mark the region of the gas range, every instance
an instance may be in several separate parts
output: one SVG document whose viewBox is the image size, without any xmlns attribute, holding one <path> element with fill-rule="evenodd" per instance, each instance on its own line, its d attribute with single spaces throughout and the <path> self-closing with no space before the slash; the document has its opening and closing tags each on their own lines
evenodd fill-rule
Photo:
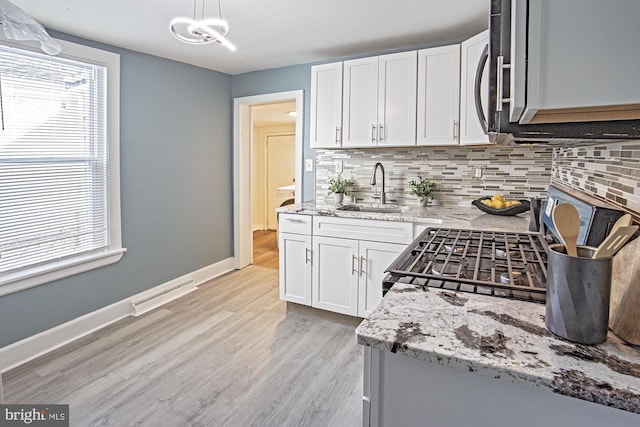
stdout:
<svg viewBox="0 0 640 427">
<path fill-rule="evenodd" d="M 504 232 L 442 228 L 428 228 L 421 233 L 399 256 L 387 270 L 388 274 L 383 282 L 383 293 L 387 292 L 395 282 L 400 282 L 425 287 L 433 287 L 454 291 L 469 292 L 513 299 L 544 303 L 546 298 L 547 257 L 548 247 L 547 243 L 540 233 L 522 232 Z"/>
</svg>

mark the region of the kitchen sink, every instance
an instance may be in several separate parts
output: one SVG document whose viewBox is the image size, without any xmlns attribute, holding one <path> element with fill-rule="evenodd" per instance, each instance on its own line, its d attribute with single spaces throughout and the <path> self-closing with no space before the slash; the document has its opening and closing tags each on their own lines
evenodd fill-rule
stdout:
<svg viewBox="0 0 640 427">
<path fill-rule="evenodd" d="M 355 211 L 377 213 L 401 213 L 407 210 L 405 207 L 390 205 L 392 206 L 369 206 L 347 205 L 339 207 L 335 210 L 344 211 Z"/>
</svg>

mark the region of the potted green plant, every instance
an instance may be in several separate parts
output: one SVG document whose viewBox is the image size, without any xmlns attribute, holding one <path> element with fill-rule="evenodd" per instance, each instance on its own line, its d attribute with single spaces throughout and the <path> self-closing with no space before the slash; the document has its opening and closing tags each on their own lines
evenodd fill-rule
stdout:
<svg viewBox="0 0 640 427">
<path fill-rule="evenodd" d="M 335 177 L 329 178 L 329 194 L 334 194 L 334 199 L 337 204 L 342 203 L 343 198 L 345 193 L 348 192 L 349 188 L 354 185 L 354 181 L 350 179 L 346 179 L 342 176 L 342 172 Z"/>
<path fill-rule="evenodd" d="M 411 186 L 411 190 L 410 194 L 418 196 L 419 204 L 421 206 L 427 206 L 429 199 L 432 198 L 433 193 L 436 186 L 436 182 L 430 180 L 422 177 L 418 176 L 418 178 L 410 181 L 409 183 Z"/>
</svg>

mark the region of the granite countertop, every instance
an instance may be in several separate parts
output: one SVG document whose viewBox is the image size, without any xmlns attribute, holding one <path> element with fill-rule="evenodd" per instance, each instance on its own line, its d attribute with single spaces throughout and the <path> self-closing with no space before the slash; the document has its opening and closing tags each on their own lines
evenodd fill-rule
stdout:
<svg viewBox="0 0 640 427">
<path fill-rule="evenodd" d="M 425 207 L 403 206 L 403 213 L 382 213 L 342 210 L 337 210 L 336 206 L 316 204 L 312 202 L 284 206 L 277 209 L 278 213 L 291 213 L 361 219 L 368 219 L 407 222 L 422 223 L 428 226 L 453 228 L 458 229 L 480 229 L 492 231 L 527 231 L 529 224 L 529 212 L 513 216 L 497 216 L 484 213 L 469 203 L 469 206 L 431 206 Z"/>
<path fill-rule="evenodd" d="M 425 361 L 483 374 L 502 380 L 518 383 L 528 383 L 561 394 L 633 412 L 640 413 L 640 347 L 628 345 L 611 333 L 605 343 L 595 346 L 578 345 L 556 337 L 547 330 L 544 323 L 544 305 L 474 294 L 461 293 L 398 283 L 389 291 L 375 311 L 360 324 L 356 331 L 357 340 L 360 344 Z"/>
</svg>

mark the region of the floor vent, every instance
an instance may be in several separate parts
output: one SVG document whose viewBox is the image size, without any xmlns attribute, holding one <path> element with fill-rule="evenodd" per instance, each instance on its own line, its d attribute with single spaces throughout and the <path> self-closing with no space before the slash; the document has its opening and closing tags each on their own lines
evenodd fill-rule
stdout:
<svg viewBox="0 0 640 427">
<path fill-rule="evenodd" d="M 142 296 L 130 302 L 131 304 L 132 315 L 135 317 L 139 316 L 151 310 L 169 302 L 181 296 L 191 292 L 197 289 L 194 280 L 189 278 L 174 282 L 153 290 L 153 292 Z"/>
</svg>

